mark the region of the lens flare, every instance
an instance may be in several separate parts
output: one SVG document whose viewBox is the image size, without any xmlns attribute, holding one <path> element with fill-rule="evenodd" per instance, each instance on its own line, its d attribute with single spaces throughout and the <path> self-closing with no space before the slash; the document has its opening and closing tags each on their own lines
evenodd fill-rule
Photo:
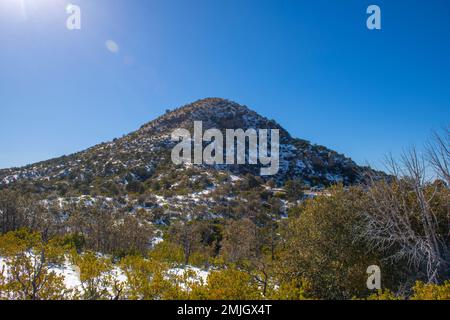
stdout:
<svg viewBox="0 0 450 320">
<path fill-rule="evenodd" d="M 0 0 L 0 14 L 4 13 L 5 15 L 12 16 L 20 17 L 21 19 L 26 20 L 33 14 L 39 12 L 47 12 L 53 8 L 64 6 L 65 0 Z"/>
</svg>

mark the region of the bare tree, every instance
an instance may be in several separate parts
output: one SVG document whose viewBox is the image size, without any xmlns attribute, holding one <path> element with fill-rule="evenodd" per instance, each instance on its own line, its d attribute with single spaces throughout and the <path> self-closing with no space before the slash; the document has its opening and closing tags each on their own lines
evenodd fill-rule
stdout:
<svg viewBox="0 0 450 320">
<path fill-rule="evenodd" d="M 389 253 L 389 257 L 396 261 L 407 260 L 409 264 L 415 266 L 418 270 L 422 270 L 428 282 L 437 283 L 448 273 L 449 261 L 449 250 L 446 235 L 442 230 L 448 229 L 445 222 L 448 218 L 448 199 L 449 193 L 448 186 L 434 184 L 427 180 L 427 157 L 420 156 L 414 148 L 402 154 L 400 162 L 395 161 L 392 156 L 387 159 L 387 164 L 393 176 L 391 182 L 374 180 L 368 192 L 369 198 L 368 205 L 364 214 L 367 220 L 367 226 L 364 235 L 373 247 Z"/>
<path fill-rule="evenodd" d="M 450 184 L 450 170 L 449 172 L 450 164 L 450 125 L 444 129 L 442 134 L 435 132 L 431 141 L 427 145 L 427 154 L 429 163 L 434 167 L 434 170 L 439 178 L 446 182 L 448 187 Z"/>
<path fill-rule="evenodd" d="M 0 232 L 5 233 L 9 231 L 15 230 L 22 227 L 22 215 L 19 209 L 18 202 L 19 204 L 20 200 L 18 193 L 13 191 L 7 190 L 0 190 Z"/>
<path fill-rule="evenodd" d="M 173 241 L 179 245 L 180 245 L 183 251 L 184 259 L 184 264 L 188 265 L 191 256 L 199 246 L 201 239 L 200 234 L 198 231 L 198 225 L 192 222 L 176 222 L 170 228 L 169 232 Z"/>
<path fill-rule="evenodd" d="M 244 218 L 240 220 L 231 220 L 226 225 L 223 232 L 223 237 L 221 245 L 221 252 L 228 262 L 235 263 L 245 260 L 255 259 L 259 252 L 258 229 L 256 225 L 249 219 Z"/>
</svg>

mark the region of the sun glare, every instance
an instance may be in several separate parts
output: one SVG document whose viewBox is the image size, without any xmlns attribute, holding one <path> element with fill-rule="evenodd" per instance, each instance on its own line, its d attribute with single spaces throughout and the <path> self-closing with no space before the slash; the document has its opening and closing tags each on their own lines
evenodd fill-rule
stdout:
<svg viewBox="0 0 450 320">
<path fill-rule="evenodd" d="M 55 7 L 59 7 L 64 6 L 64 0 L 0 0 L 0 10 L 4 11 L 9 15 L 20 15 L 23 19 L 27 19 L 30 15 L 36 12 L 45 12 Z"/>
</svg>

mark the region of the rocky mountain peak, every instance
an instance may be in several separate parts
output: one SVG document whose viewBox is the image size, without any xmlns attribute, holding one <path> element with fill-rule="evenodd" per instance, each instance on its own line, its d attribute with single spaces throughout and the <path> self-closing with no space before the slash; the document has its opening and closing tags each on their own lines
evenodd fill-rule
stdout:
<svg viewBox="0 0 450 320">
<path fill-rule="evenodd" d="M 167 112 L 158 118 L 144 125 L 140 129 L 114 141 L 97 145 L 84 151 L 20 168 L 0 170 L 0 187 L 20 183 L 45 184 L 49 190 L 62 183 L 68 188 L 76 187 L 85 190 L 89 189 L 95 180 L 125 186 L 133 181 L 144 182 L 150 179 L 157 179 L 161 172 L 174 170 L 175 166 L 170 162 L 170 154 L 175 142 L 171 141 L 171 134 L 174 129 L 181 128 L 191 129 L 195 121 L 203 121 L 203 131 L 210 128 L 225 129 L 280 129 L 280 169 L 277 175 L 272 178 L 281 186 L 288 180 L 300 180 L 308 186 L 327 185 L 340 182 L 348 185 L 360 181 L 361 174 L 368 168 L 359 167 L 350 159 L 334 151 L 322 146 L 314 145 L 304 140 L 292 138 L 289 133 L 274 121 L 264 117 L 247 107 L 225 99 L 217 98 L 206 98 Z M 236 166 L 223 165 L 211 168 L 200 166 L 199 170 L 217 170 L 239 175 L 251 174 L 258 175 L 259 167 L 246 165 Z"/>
<path fill-rule="evenodd" d="M 205 98 L 184 106 L 172 110 L 168 110 L 165 114 L 155 120 L 148 123 L 141 128 L 142 134 L 160 133 L 177 128 L 190 128 L 194 121 L 202 121 L 205 129 L 213 128 L 222 129 L 235 129 L 239 128 L 246 129 L 250 128 L 269 129 L 278 129 L 283 130 L 285 137 L 289 134 L 275 122 L 264 117 L 247 107 L 232 101 L 220 98 Z"/>
</svg>

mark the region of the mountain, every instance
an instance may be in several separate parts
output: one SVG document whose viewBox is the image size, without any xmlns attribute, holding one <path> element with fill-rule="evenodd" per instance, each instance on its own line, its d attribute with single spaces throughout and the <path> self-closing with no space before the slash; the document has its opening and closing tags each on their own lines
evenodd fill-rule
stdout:
<svg viewBox="0 0 450 320">
<path fill-rule="evenodd" d="M 288 183 L 302 190 L 339 183 L 350 185 L 362 182 L 365 174 L 372 169 L 359 166 L 350 159 L 332 150 L 293 137 L 277 123 L 262 116 L 248 108 L 231 101 L 217 98 L 207 98 L 173 110 L 144 125 L 138 130 L 113 141 L 97 145 L 84 151 L 19 168 L 0 170 L 0 190 L 12 190 L 39 198 L 47 204 L 57 204 L 61 209 L 64 205 L 101 203 L 111 208 L 133 212 L 144 210 L 152 215 L 152 223 L 160 223 L 181 216 L 223 217 L 251 211 L 266 210 L 275 204 L 271 198 L 277 198 L 276 211 L 280 214 L 285 214 L 287 205 L 299 198 L 290 190 L 285 196 L 281 187 Z M 278 174 L 271 176 L 259 176 L 260 165 L 197 165 L 188 164 L 176 165 L 171 161 L 171 151 L 177 143 L 171 140 L 173 130 L 180 128 L 192 129 L 194 121 L 203 121 L 203 129 L 216 128 L 222 131 L 226 129 L 278 129 L 280 133 L 280 162 Z"/>
<path fill-rule="evenodd" d="M 38 182 L 56 184 L 63 182 L 71 186 L 78 187 L 97 179 L 107 179 L 122 186 L 135 180 L 143 182 L 153 176 L 159 167 L 168 165 L 171 150 L 176 143 L 171 141 L 171 132 L 178 128 L 192 129 L 194 121 L 202 121 L 204 130 L 211 128 L 226 129 L 280 129 L 280 170 L 274 178 L 280 185 L 289 179 L 300 179 L 308 185 L 312 186 L 321 184 L 326 185 L 338 182 L 353 184 L 361 181 L 361 175 L 368 169 L 357 165 L 351 159 L 325 147 L 311 144 L 307 141 L 294 138 L 276 122 L 261 116 L 247 107 L 227 100 L 216 98 L 207 98 L 174 110 L 144 125 L 140 129 L 112 142 L 103 143 L 78 153 L 18 168 L 0 170 L 0 186 L 21 182 Z M 237 175 L 249 173 L 258 174 L 258 166 L 223 165 L 219 168 Z"/>
</svg>

